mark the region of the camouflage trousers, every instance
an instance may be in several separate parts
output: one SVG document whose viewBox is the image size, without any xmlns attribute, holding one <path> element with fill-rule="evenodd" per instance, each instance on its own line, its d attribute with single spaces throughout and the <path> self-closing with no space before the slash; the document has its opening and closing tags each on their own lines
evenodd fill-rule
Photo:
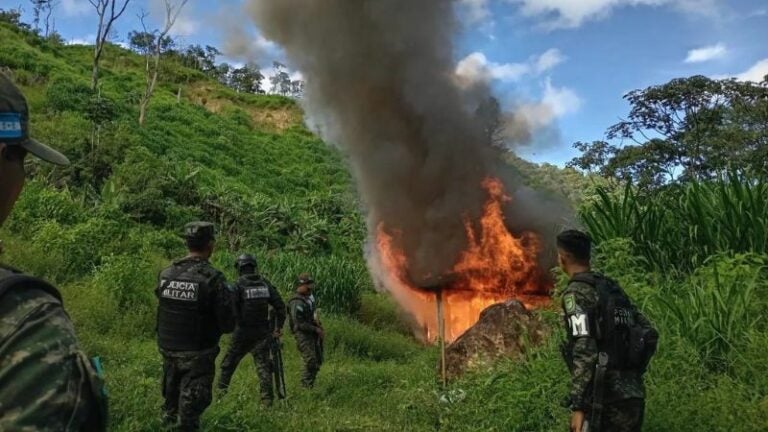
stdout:
<svg viewBox="0 0 768 432">
<path fill-rule="evenodd" d="M 199 431 L 199 420 L 202 414 L 212 401 L 212 389 L 215 373 L 215 360 L 219 351 L 218 346 L 214 349 L 198 352 L 177 353 L 161 351 L 164 357 L 162 392 L 165 402 L 163 406 L 164 423 L 170 426 L 175 425 L 178 418 L 181 431 Z"/>
<path fill-rule="evenodd" d="M 269 405 L 274 398 L 273 387 L 273 367 L 270 352 L 271 335 L 264 331 L 239 328 L 234 332 L 231 344 L 221 364 L 221 373 L 218 387 L 223 390 L 227 389 L 240 361 L 250 352 L 253 357 L 260 383 L 260 394 L 262 402 Z"/>
<path fill-rule="evenodd" d="M 318 348 L 318 338 L 317 334 L 298 331 L 295 335 L 298 350 L 304 362 L 304 368 L 302 373 L 301 382 L 303 386 L 309 388 L 313 387 L 315 379 L 320 368 L 321 358 Z"/>
<path fill-rule="evenodd" d="M 640 432 L 641 430 L 644 417 L 644 399 L 628 399 L 607 404 L 603 407 L 600 431 L 611 432 Z"/>
</svg>

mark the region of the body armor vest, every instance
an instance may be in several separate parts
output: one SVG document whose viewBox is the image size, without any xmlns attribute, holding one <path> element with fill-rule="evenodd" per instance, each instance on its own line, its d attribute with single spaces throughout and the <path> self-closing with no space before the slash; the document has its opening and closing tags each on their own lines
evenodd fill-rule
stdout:
<svg viewBox="0 0 768 432">
<path fill-rule="evenodd" d="M 240 324 L 241 327 L 254 327 L 265 328 L 269 327 L 269 303 L 271 296 L 270 287 L 259 275 L 243 275 L 238 280 L 237 284 L 240 297 L 241 305 L 240 313 L 241 317 Z"/>
<path fill-rule="evenodd" d="M 157 324 L 158 343 L 161 349 L 172 351 L 199 351 L 211 348 L 217 344 L 221 333 L 219 329 L 213 303 L 215 299 L 210 283 L 218 274 L 206 261 L 198 259 L 186 259 L 177 262 L 161 272 L 157 293 L 159 301 Z"/>
<path fill-rule="evenodd" d="M 288 313 L 289 325 L 291 332 L 295 334 L 298 330 L 298 326 L 300 322 L 309 323 L 314 323 L 315 311 L 314 302 L 308 298 L 297 294 L 289 300 L 288 307 L 294 302 L 299 302 L 306 306 L 306 309 L 300 312 L 296 318 L 299 322 L 295 322 L 292 314 Z"/>
</svg>

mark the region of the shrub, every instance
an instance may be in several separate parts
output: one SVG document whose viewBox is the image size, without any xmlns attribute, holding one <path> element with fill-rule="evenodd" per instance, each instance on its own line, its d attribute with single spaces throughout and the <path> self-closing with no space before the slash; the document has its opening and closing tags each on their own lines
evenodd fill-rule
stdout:
<svg viewBox="0 0 768 432">
<path fill-rule="evenodd" d="M 82 113 L 87 113 L 90 111 L 91 101 L 95 95 L 91 88 L 85 81 L 72 78 L 71 76 L 60 76 L 53 79 L 49 85 L 46 92 L 47 106 L 51 111 L 55 112 L 72 111 Z"/>
<path fill-rule="evenodd" d="M 717 370 L 728 368 L 729 353 L 741 350 L 760 323 L 760 319 L 766 311 L 764 299 L 758 299 L 757 292 L 766 290 L 766 258 L 761 256 L 744 255 L 732 257 L 720 256 L 711 258 L 705 266 L 697 270 L 683 287 L 669 288 L 660 295 L 660 301 L 668 307 L 670 328 L 683 338 L 689 341 L 698 349 L 705 364 Z"/>
</svg>

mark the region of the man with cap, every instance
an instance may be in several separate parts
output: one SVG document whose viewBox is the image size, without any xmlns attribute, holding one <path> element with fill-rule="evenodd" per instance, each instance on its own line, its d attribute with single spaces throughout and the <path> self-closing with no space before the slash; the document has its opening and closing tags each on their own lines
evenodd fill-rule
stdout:
<svg viewBox="0 0 768 432">
<path fill-rule="evenodd" d="M 106 429 L 106 398 L 101 380 L 90 361 L 81 350 L 71 321 L 63 307 L 61 297 L 56 288 L 42 280 L 27 276 L 12 268 L 0 266 L 0 430 L 79 431 L 102 431 Z M 29 114 L 26 100 L 16 86 L 4 75 L 0 73 L 0 225 L 7 218 L 23 188 L 25 177 L 24 159 L 29 153 L 52 164 L 63 165 L 70 163 L 65 156 L 29 137 Z"/>
<path fill-rule="evenodd" d="M 324 331 L 316 315 L 316 303 L 312 292 L 315 286 L 313 279 L 308 273 L 300 274 L 295 282 L 296 294 L 289 302 L 289 307 L 290 328 L 295 337 L 298 349 L 304 362 L 304 368 L 301 383 L 306 388 L 312 388 L 317 374 L 323 361 L 322 344 L 324 337 Z"/>
<path fill-rule="evenodd" d="M 164 360 L 162 390 L 165 401 L 163 408 L 163 421 L 166 426 L 175 426 L 178 420 L 182 431 L 199 431 L 199 418 L 212 401 L 212 388 L 215 372 L 215 359 L 219 352 L 219 340 L 222 334 L 231 332 L 234 328 L 234 297 L 227 287 L 223 274 L 208 262 L 213 252 L 215 241 L 213 224 L 206 222 L 193 222 L 186 225 L 184 236 L 189 254 L 159 273 L 156 295 L 159 300 L 156 329 L 159 348 Z"/>
<path fill-rule="evenodd" d="M 266 406 L 271 406 L 274 397 L 272 375 L 274 366 L 270 357 L 270 345 L 274 338 L 280 339 L 286 316 L 286 306 L 276 288 L 266 279 L 260 275 L 256 259 L 250 255 L 241 255 L 234 264 L 239 276 L 234 288 L 238 298 L 237 325 L 228 351 L 221 365 L 221 373 L 218 387 L 223 391 L 227 390 L 233 375 L 239 363 L 246 354 L 252 353 L 260 381 L 260 391 L 262 403 Z M 274 325 L 270 322 L 270 306 L 271 306 Z"/>
</svg>

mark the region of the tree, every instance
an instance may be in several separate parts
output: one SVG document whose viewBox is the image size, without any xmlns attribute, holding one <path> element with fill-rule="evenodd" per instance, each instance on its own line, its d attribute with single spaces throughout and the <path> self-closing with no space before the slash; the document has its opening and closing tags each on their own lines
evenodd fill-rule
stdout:
<svg viewBox="0 0 768 432">
<path fill-rule="evenodd" d="M 30 31 L 30 25 L 21 21 L 21 17 L 22 13 L 21 9 L 0 9 L 0 22 L 8 23 L 23 30 Z"/>
<path fill-rule="evenodd" d="M 239 92 L 250 93 L 263 93 L 261 86 L 261 82 L 264 77 L 263 76 L 255 65 L 247 65 L 247 64 L 242 67 L 231 70 L 229 80 L 228 79 L 229 86 Z"/>
<path fill-rule="evenodd" d="M 285 69 L 285 65 L 278 62 L 273 62 L 274 75 L 270 78 L 271 88 L 269 92 L 279 94 L 285 96 L 289 95 L 291 88 L 291 81 L 290 76 Z"/>
<path fill-rule="evenodd" d="M 160 60 L 164 47 L 167 48 L 172 44 L 166 42 L 169 40 L 169 34 L 183 8 L 189 0 L 179 0 L 178 3 L 173 0 L 163 0 L 165 7 L 165 18 L 162 30 L 148 31 L 145 24 L 146 13 L 142 13 L 140 19 L 143 27 L 144 33 L 151 33 L 154 37 L 155 42 L 151 47 L 151 51 L 145 55 L 145 72 L 146 85 L 140 101 L 139 125 L 143 125 L 146 117 L 147 108 L 152 97 L 157 83 L 160 65 Z"/>
<path fill-rule="evenodd" d="M 216 67 L 215 61 L 217 56 L 221 55 L 221 52 L 216 48 L 208 45 L 204 48 L 199 45 L 191 45 L 182 51 L 180 55 L 182 63 L 186 66 L 196 69 L 209 75 L 215 75 L 213 73 Z"/>
<path fill-rule="evenodd" d="M 51 17 L 55 8 L 59 5 L 59 0 L 29 0 L 33 8 L 33 19 L 34 31 L 39 33 L 41 18 L 44 23 L 44 37 L 48 37 L 52 29 Z"/>
<path fill-rule="evenodd" d="M 665 84 L 631 92 L 625 96 L 631 106 L 629 117 L 607 129 L 607 140 L 631 141 L 630 146 L 612 145 L 605 141 L 595 141 L 591 143 L 578 142 L 574 145 L 582 154 L 567 165 L 580 169 L 597 172 L 605 176 L 634 181 L 644 187 L 654 187 L 674 181 L 689 179 L 708 179 L 732 169 L 768 173 L 768 80 L 761 83 L 740 82 L 733 79 L 715 80 L 700 75 L 687 78 L 675 79 Z"/>
<path fill-rule="evenodd" d="M 217 80 L 222 84 L 226 86 L 231 87 L 231 73 L 232 67 L 227 63 L 222 63 L 217 65 L 212 73 Z"/>
<path fill-rule="evenodd" d="M 99 72 L 99 64 L 105 45 L 109 38 L 114 24 L 125 11 L 130 0 L 89 0 L 90 4 L 95 8 L 98 18 L 98 24 L 94 50 L 91 87 L 94 91 L 98 88 Z"/>
</svg>

